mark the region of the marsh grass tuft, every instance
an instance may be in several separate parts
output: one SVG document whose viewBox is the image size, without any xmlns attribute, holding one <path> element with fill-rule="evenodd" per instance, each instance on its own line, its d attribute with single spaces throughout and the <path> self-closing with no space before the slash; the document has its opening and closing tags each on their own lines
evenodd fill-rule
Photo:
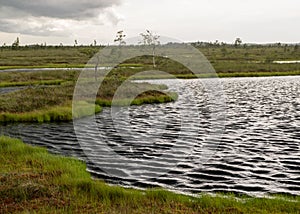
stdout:
<svg viewBox="0 0 300 214">
<path fill-rule="evenodd" d="M 0 83 L 0 87 L 9 87 L 26 86 L 36 86 L 40 85 L 44 86 L 51 85 L 60 85 L 64 82 L 66 82 L 63 80 L 41 80 L 43 81 L 38 81 L 22 82 L 2 82 Z"/>
<path fill-rule="evenodd" d="M 23 113 L 0 113 L 0 121 L 4 123 L 27 122 L 36 122 L 41 123 L 45 122 L 66 121 L 70 121 L 70 120 L 86 116 L 92 115 L 92 114 L 101 112 L 102 108 L 96 104 L 94 108 L 96 110 L 94 111 L 90 112 L 91 106 L 92 104 L 82 102 L 80 106 L 79 105 L 80 111 L 76 111 L 76 114 L 72 115 L 72 109 L 71 104 L 69 104 L 65 106 L 56 106 L 39 110 Z"/>
</svg>

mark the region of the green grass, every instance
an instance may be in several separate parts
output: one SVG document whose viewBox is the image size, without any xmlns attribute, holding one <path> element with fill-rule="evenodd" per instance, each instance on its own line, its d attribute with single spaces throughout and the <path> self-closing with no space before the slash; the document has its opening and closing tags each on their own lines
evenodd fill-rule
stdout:
<svg viewBox="0 0 300 214">
<path fill-rule="evenodd" d="M 0 73 L 0 78 L 6 81 L 0 83 L 0 86 L 16 86 L 33 85 L 28 88 L 6 94 L 0 95 L 0 123 L 21 122 L 41 122 L 64 121 L 72 120 L 72 109 L 71 107 L 76 79 L 79 73 L 71 71 L 56 71 L 52 72 L 45 71 L 41 72 L 34 72 L 24 73 L 20 72 L 6 73 Z M 154 85 L 147 83 L 139 83 L 127 82 L 124 84 L 125 78 L 116 78 L 112 76 L 104 79 L 97 93 L 96 112 L 100 111 L 100 106 L 110 106 L 116 91 L 120 85 L 125 85 L 123 92 L 124 96 L 117 99 L 118 105 L 139 105 L 147 103 L 155 103 L 170 102 L 176 100 L 176 96 L 171 93 L 163 93 L 159 91 L 167 89 L 164 85 Z M 80 107 L 78 115 L 74 115 L 74 118 L 92 114 L 92 112 L 85 112 L 88 108 L 84 108 Z M 88 89 L 86 94 L 81 101 L 91 102 L 90 93 Z M 96 83 L 94 79 L 87 79 L 86 85 L 86 89 Z M 139 94 L 130 104 L 129 98 Z M 141 94 L 140 91 L 147 91 Z M 60 77 L 62 80 L 55 79 Z M 37 84 L 39 86 L 33 86 Z"/>
<path fill-rule="evenodd" d="M 137 75 L 133 78 L 131 78 L 135 80 L 156 79 L 166 79 L 175 78 L 182 79 L 203 78 L 218 78 L 239 77 L 258 77 L 279 76 L 291 76 L 300 75 L 300 69 L 299 71 L 295 71 L 269 72 L 241 72 L 221 73 L 217 73 L 197 74 L 199 75 L 191 74 L 176 74 L 171 76 L 169 75 L 154 75 L 156 74 L 150 75 Z"/>
<path fill-rule="evenodd" d="M 29 86 L 46 85 L 60 85 L 66 81 L 63 80 L 43 80 L 39 81 L 35 81 L 21 82 L 0 82 L 0 87 L 8 87 L 25 86 Z"/>
<path fill-rule="evenodd" d="M 0 113 L 0 122 L 5 123 L 28 122 L 36 122 L 41 123 L 45 122 L 66 121 L 70 121 L 70 120 L 86 116 L 92 115 L 95 113 L 99 113 L 102 109 L 99 105 L 95 105 L 95 111 L 91 111 L 91 104 L 83 102 L 81 102 L 79 107 L 80 111 L 76 111 L 75 115 L 72 114 L 72 109 L 71 104 L 60 106 L 56 106 L 50 107 L 43 109 L 26 112 L 20 113 L 5 113 L 7 112 Z"/>
<path fill-rule="evenodd" d="M 19 68 L 26 66 L 35 68 L 47 66 L 56 68 L 57 67 L 72 67 L 72 65 L 76 65 L 76 67 L 81 65 L 85 65 L 89 59 L 92 55 L 100 50 L 100 47 L 43 47 L 31 48 L 21 47 L 15 50 L 8 48 L 0 48 L 0 66 L 6 66 L 6 68 L 17 68 L 14 66 L 20 66 Z"/>
<path fill-rule="evenodd" d="M 156 93 L 152 94 L 142 95 L 141 96 L 134 99 L 135 100 L 127 99 L 119 99 L 114 101 L 105 99 L 96 99 L 96 104 L 105 107 L 111 107 L 112 105 L 117 106 L 124 106 L 135 105 L 152 104 L 156 104 L 170 102 L 176 101 L 178 99 L 178 95 L 175 93 L 167 92 L 169 93 L 160 93 L 162 94 Z"/>
<path fill-rule="evenodd" d="M 59 86 L 47 87 L 33 87 L 18 91 L 6 94 L 0 95 L 0 113 L 15 113 L 17 114 L 22 113 L 26 113 L 51 108 L 57 106 L 63 106 L 67 103 L 71 101 L 73 93 L 73 86 L 57 85 Z"/>
<path fill-rule="evenodd" d="M 65 81 L 76 80 L 79 74 L 79 72 L 78 71 L 66 70 L 56 70 L 54 71 L 45 71 L 25 72 L 0 72 L 0 78 L 1 82 L 0 83 L 5 82 L 11 83 L 18 82 L 31 82 L 48 81 L 53 80 L 51 81 L 63 80 Z"/>
<path fill-rule="evenodd" d="M 279 64 L 273 63 L 273 61 L 290 60 L 300 60 L 300 49 L 293 45 L 278 44 L 264 45 L 249 45 L 235 46 L 227 44 L 200 44 L 196 43 L 192 45 L 204 54 L 214 67 L 217 73 L 235 73 L 246 72 L 250 74 L 250 72 L 277 72 L 300 71 L 300 63 L 288 64 Z M 15 50 L 8 47 L 4 48 L 0 46 L 0 69 L 21 68 L 42 68 L 46 67 L 55 68 L 64 67 L 68 68 L 79 67 L 83 67 L 96 52 L 101 51 L 102 47 L 79 46 L 75 47 L 46 47 L 21 47 Z M 156 58 L 158 69 L 167 71 L 173 74 L 185 74 L 189 71 L 179 64 L 161 57 Z M 153 58 L 142 56 L 128 60 L 120 65 L 120 68 L 136 67 L 135 69 L 151 67 Z"/>
<path fill-rule="evenodd" d="M 81 161 L 71 158 L 49 154 L 44 148 L 28 146 L 19 140 L 1 136 L 0 141 L 0 213 L 146 213 L 249 213 L 299 213 L 300 207 L 300 197 L 280 196 L 273 198 L 255 198 L 243 196 L 238 198 L 230 194 L 219 194 L 215 195 L 201 194 L 197 197 L 193 197 L 177 194 L 159 189 L 137 190 L 124 188 L 116 186 L 110 186 L 99 180 L 91 179 L 91 175 L 86 170 L 86 165 Z"/>
<path fill-rule="evenodd" d="M 56 69 L 63 68 L 83 68 L 87 65 L 83 64 L 51 64 L 45 64 L 43 65 L 21 65 L 17 66 L 13 65 L 7 66 L 0 66 L 0 70 L 20 69 L 30 69 L 47 68 L 58 68 Z"/>
</svg>

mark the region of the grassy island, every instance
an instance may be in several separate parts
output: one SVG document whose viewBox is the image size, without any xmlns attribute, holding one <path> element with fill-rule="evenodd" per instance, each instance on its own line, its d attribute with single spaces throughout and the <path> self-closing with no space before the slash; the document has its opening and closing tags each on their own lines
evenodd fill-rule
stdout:
<svg viewBox="0 0 300 214">
<path fill-rule="evenodd" d="M 64 121 L 69 121 L 75 118 L 89 115 L 100 112 L 103 107 L 111 106 L 115 92 L 120 85 L 124 82 L 126 78 L 116 78 L 112 76 L 105 78 L 97 94 L 96 100 L 92 101 L 82 101 L 80 104 L 80 112 L 72 116 L 72 102 L 74 90 L 79 71 L 65 70 L 59 70 L 55 71 L 14 72 L 0 72 L 0 87 L 25 86 L 21 90 L 0 95 L 0 122 L 4 123 L 15 122 L 41 122 Z M 146 90 L 144 93 L 140 94 L 131 102 L 126 99 L 117 100 L 117 105 L 139 105 L 144 104 L 170 102 L 177 99 L 176 94 L 168 92 L 162 92 L 167 87 L 160 85 L 154 85 L 146 83 L 138 83 L 130 82 L 126 84 L 127 93 L 126 96 L 129 98 L 142 89 Z M 91 112 L 91 105 L 95 105 L 95 111 Z M 90 79 L 91 83 L 87 82 L 87 85 L 96 83 Z"/>
</svg>

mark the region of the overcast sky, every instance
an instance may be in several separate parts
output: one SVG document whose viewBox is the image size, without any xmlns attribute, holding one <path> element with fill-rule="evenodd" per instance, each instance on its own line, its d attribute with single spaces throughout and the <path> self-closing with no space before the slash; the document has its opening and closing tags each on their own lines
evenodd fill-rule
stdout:
<svg viewBox="0 0 300 214">
<path fill-rule="evenodd" d="M 150 29 L 160 35 L 171 37 L 184 41 L 213 41 L 217 40 L 232 43 L 236 37 L 240 37 L 243 42 L 260 43 L 278 42 L 291 43 L 300 42 L 300 0 L 225 0 L 147 0 L 29 0 L 0 0 L 0 46 L 4 43 L 10 44 L 19 36 L 21 44 L 43 43 L 52 44 L 74 44 L 75 39 L 81 44 L 89 44 L 96 40 L 100 44 L 112 43 L 117 31 L 124 30 L 128 37 L 137 36 L 146 29 Z"/>
</svg>

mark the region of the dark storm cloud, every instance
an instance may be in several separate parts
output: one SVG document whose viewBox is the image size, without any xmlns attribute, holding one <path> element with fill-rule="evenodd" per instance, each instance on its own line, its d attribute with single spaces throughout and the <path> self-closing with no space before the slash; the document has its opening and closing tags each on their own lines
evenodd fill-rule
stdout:
<svg viewBox="0 0 300 214">
<path fill-rule="evenodd" d="M 0 8 L 7 8 L 8 11 L 14 10 L 17 12 L 25 13 L 29 15 L 38 17 L 40 16 L 53 18 L 68 19 L 74 19 L 78 20 L 92 18 L 97 16 L 102 9 L 108 8 L 114 5 L 120 4 L 120 0 L 0 0 Z M 6 17 L 9 18 L 14 18 L 12 17 Z"/>
<path fill-rule="evenodd" d="M 109 10 L 112 6 L 120 4 L 120 0 L 0 0 L 0 32 L 17 33 L 45 36 L 50 35 L 57 35 L 59 36 L 66 35 L 69 30 L 69 34 L 71 30 L 64 26 L 63 23 L 70 22 L 77 22 L 78 25 L 80 21 L 88 22 L 92 22 L 99 25 L 104 23 L 104 21 L 114 24 L 118 23 L 119 19 L 115 13 Z"/>
</svg>

